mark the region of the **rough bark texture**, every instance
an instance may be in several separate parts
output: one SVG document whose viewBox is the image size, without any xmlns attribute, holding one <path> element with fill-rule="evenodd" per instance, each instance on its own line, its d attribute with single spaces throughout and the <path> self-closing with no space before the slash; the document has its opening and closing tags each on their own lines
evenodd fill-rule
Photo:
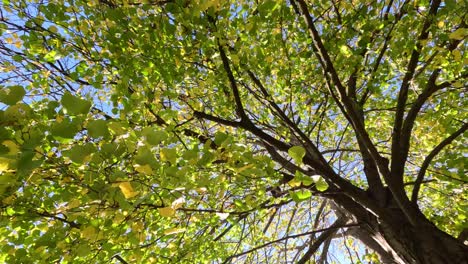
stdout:
<svg viewBox="0 0 468 264">
<path fill-rule="evenodd" d="M 372 230 L 361 228 L 352 228 L 347 234 L 354 237 L 359 240 L 376 253 L 380 256 L 380 261 L 385 264 L 396 263 L 400 264 L 404 264 L 405 262 L 392 248 L 381 234 L 376 234 L 372 232 Z"/>
<path fill-rule="evenodd" d="M 459 241 L 440 230 L 426 219 L 421 217 L 419 226 L 414 227 L 409 224 L 401 214 L 396 214 L 390 219 L 382 219 L 379 232 L 384 236 L 386 240 L 397 253 L 404 258 L 407 263 L 431 263 L 435 264 L 442 263 L 459 263 L 461 264 L 468 263 L 468 247 Z"/>
<path fill-rule="evenodd" d="M 454 264 L 452 263 L 463 264 L 468 263 L 468 247 L 458 240 L 442 231 L 429 221 L 422 214 L 418 222 L 418 226 L 412 226 L 400 210 L 393 208 L 385 210 L 387 215 L 380 217 L 376 217 L 369 213 L 363 212 L 364 208 L 357 208 L 355 204 L 348 211 L 346 207 L 352 205 L 349 203 L 345 203 L 339 198 L 341 207 L 348 212 L 353 212 L 352 215 L 362 226 L 349 231 L 349 235 L 353 236 L 361 241 L 367 246 L 379 254 L 383 263 L 405 263 Z"/>
</svg>

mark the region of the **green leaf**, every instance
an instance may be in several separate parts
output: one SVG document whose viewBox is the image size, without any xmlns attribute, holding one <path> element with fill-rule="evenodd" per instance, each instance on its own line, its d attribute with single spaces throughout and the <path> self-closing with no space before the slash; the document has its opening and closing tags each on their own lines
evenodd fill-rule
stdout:
<svg viewBox="0 0 468 264">
<path fill-rule="evenodd" d="M 185 151 L 182 156 L 184 160 L 190 160 L 198 158 L 198 150 L 196 149 L 189 149 Z"/>
<path fill-rule="evenodd" d="M 88 159 L 90 155 L 96 152 L 96 147 L 90 143 L 83 145 L 78 145 L 74 146 L 71 150 L 65 152 L 64 155 L 68 157 L 74 162 L 79 164 L 83 164 Z"/>
<path fill-rule="evenodd" d="M 310 198 L 312 194 L 310 191 L 311 190 L 298 190 L 296 191 L 290 191 L 289 193 L 291 197 L 294 201 L 298 203 L 308 199 Z"/>
<path fill-rule="evenodd" d="M 82 257 L 88 255 L 91 251 L 91 249 L 89 245 L 85 244 L 81 244 L 77 246 L 76 251 L 77 256 L 81 256 Z"/>
<path fill-rule="evenodd" d="M 18 103 L 16 104 L 8 107 L 3 114 L 3 122 L 11 123 L 22 123 L 27 122 L 31 119 L 28 118 L 31 116 L 31 108 L 27 105 L 22 103 Z"/>
<path fill-rule="evenodd" d="M 42 160 L 33 160 L 35 154 L 33 151 L 27 150 L 29 151 L 23 151 L 19 157 L 17 164 L 18 170 L 24 173 L 26 173 L 35 168 L 40 166 L 42 162 Z"/>
<path fill-rule="evenodd" d="M 172 164 L 176 164 L 177 158 L 177 153 L 176 149 L 168 148 L 162 148 L 160 152 L 160 157 L 162 161 L 168 161 Z"/>
<path fill-rule="evenodd" d="M 152 145 L 155 146 L 155 145 L 159 145 L 160 143 L 168 138 L 168 134 L 163 130 L 158 130 L 154 128 L 148 127 L 143 130 L 142 133 L 145 137 L 147 142 Z"/>
<path fill-rule="evenodd" d="M 107 124 L 108 123 L 104 120 L 98 119 L 100 120 L 94 120 L 89 122 L 87 126 L 88 132 L 89 135 L 94 138 L 105 137 L 109 136 L 110 135 L 109 130 Z"/>
<path fill-rule="evenodd" d="M 294 178 L 298 181 L 303 182 L 301 183 L 305 186 L 308 186 L 315 182 L 313 181 L 314 180 L 310 177 L 306 175 L 299 171 L 297 171 L 295 172 L 295 176 Z"/>
<path fill-rule="evenodd" d="M 297 164 L 302 164 L 302 160 L 305 155 L 306 152 L 304 148 L 300 146 L 292 146 L 288 151 L 288 153 L 293 159 Z"/>
<path fill-rule="evenodd" d="M 63 106 L 68 113 L 73 115 L 86 114 L 88 113 L 90 108 L 91 108 L 91 103 L 88 101 L 77 97 L 72 95 L 71 93 L 67 91 L 63 96 L 61 102 Z"/>
<path fill-rule="evenodd" d="M 313 181 L 314 180 L 316 188 L 319 191 L 324 191 L 328 189 L 328 184 L 321 176 L 317 175 L 316 176 L 312 176 Z"/>
<path fill-rule="evenodd" d="M 77 120 L 71 120 L 67 118 L 58 123 L 54 123 L 54 124 L 51 129 L 51 135 L 56 136 L 64 138 L 72 138 L 76 135 L 80 128 L 79 124 Z"/>
<path fill-rule="evenodd" d="M 201 166 L 205 166 L 209 164 L 215 160 L 216 156 L 212 153 L 209 151 L 205 151 L 202 157 L 198 160 L 197 164 Z"/>
<path fill-rule="evenodd" d="M 22 100 L 26 93 L 23 87 L 18 85 L 14 85 L 16 86 L 11 86 L 7 88 L 0 91 L 0 102 L 2 102 L 8 105 L 14 105 L 18 102 Z"/>
<path fill-rule="evenodd" d="M 61 58 L 61 55 L 55 50 L 51 50 L 51 51 L 47 53 L 44 57 L 44 58 L 47 62 L 51 62 L 52 63 L 56 61 Z"/>
<path fill-rule="evenodd" d="M 450 39 L 461 40 L 465 38 L 468 34 L 468 28 L 460 28 L 450 34 L 449 37 Z"/>
<path fill-rule="evenodd" d="M 228 135 L 222 132 L 217 132 L 215 135 L 214 141 L 217 146 L 221 146 L 221 145 L 228 137 Z"/>
<path fill-rule="evenodd" d="M 151 151 L 147 146 L 143 146 L 138 149 L 137 154 L 135 157 L 135 160 L 136 164 L 143 165 L 150 164 L 154 164 L 156 161 L 154 157 L 154 155 Z"/>
</svg>

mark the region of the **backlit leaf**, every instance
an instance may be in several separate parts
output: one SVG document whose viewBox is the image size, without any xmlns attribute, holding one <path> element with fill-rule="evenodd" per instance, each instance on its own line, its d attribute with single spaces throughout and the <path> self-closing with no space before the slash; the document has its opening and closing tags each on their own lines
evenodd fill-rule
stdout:
<svg viewBox="0 0 468 264">
<path fill-rule="evenodd" d="M 148 143 L 152 145 L 157 145 L 168 138 L 168 136 L 166 132 L 162 130 L 155 130 L 154 128 L 148 127 L 150 128 L 145 128 L 143 131 L 143 135 L 145 136 Z"/>
<path fill-rule="evenodd" d="M 160 157 L 162 161 L 168 161 L 172 164 L 175 164 L 177 160 L 177 153 L 175 149 L 169 148 L 162 148 L 160 152 Z"/>
<path fill-rule="evenodd" d="M 164 207 L 162 208 L 158 208 L 158 211 L 161 216 L 166 217 L 172 217 L 174 216 L 176 211 L 171 207 Z"/>
<path fill-rule="evenodd" d="M 164 235 L 169 235 L 185 232 L 186 229 L 184 228 L 172 228 L 164 230 Z"/>
<path fill-rule="evenodd" d="M 465 38 L 468 34 L 468 28 L 460 28 L 456 30 L 449 35 L 449 38 L 457 40 L 461 40 Z"/>
<path fill-rule="evenodd" d="M 302 201 L 306 200 L 310 198 L 312 194 L 311 194 L 310 190 L 298 190 L 296 191 L 290 191 L 290 195 L 293 200 L 298 203 Z"/>
<path fill-rule="evenodd" d="M 123 182 L 119 184 L 119 187 L 125 197 L 125 198 L 129 199 L 135 197 L 139 193 L 134 191 L 132 186 L 130 182 Z"/>
<path fill-rule="evenodd" d="M 100 120 L 94 120 L 89 122 L 87 126 L 89 135 L 94 138 L 105 137 L 106 137 L 109 135 L 109 131 L 107 126 L 107 122 L 104 120 L 98 119 Z"/>
<path fill-rule="evenodd" d="M 90 111 L 91 104 L 89 101 L 82 99 L 73 95 L 69 92 L 66 92 L 63 96 L 61 100 L 61 102 L 66 111 L 70 114 L 75 115 L 82 114 L 86 114 Z"/>
<path fill-rule="evenodd" d="M 288 151 L 288 153 L 295 162 L 295 163 L 300 164 L 302 164 L 302 160 L 305 155 L 306 152 L 304 148 L 300 146 L 292 146 Z"/>
<path fill-rule="evenodd" d="M 18 85 L 14 86 L 11 86 L 6 88 L 2 88 L 0 91 L 0 102 L 4 103 L 8 105 L 14 105 L 18 102 L 22 100 L 26 93 L 23 87 Z"/>
</svg>

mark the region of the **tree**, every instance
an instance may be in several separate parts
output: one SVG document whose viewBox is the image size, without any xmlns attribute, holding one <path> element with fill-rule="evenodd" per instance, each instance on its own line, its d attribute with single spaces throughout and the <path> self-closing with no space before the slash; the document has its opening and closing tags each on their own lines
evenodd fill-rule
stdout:
<svg viewBox="0 0 468 264">
<path fill-rule="evenodd" d="M 0 10 L 1 91 L 0 134 L 1 260 L 7 263 L 83 263 L 87 262 L 154 263 L 322 263 L 366 260 L 387 263 L 468 263 L 467 226 L 466 150 L 463 138 L 467 128 L 466 67 L 466 1 L 444 1 L 332 1 L 276 0 L 254 1 L 176 0 L 120 1 L 114 0 L 4 1 Z"/>
</svg>

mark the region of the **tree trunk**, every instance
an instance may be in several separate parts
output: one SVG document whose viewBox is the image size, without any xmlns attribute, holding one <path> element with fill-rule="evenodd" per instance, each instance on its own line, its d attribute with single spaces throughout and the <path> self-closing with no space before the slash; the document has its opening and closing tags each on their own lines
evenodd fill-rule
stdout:
<svg viewBox="0 0 468 264">
<path fill-rule="evenodd" d="M 346 232 L 346 235 L 349 235 L 359 240 L 364 244 L 370 249 L 379 255 L 381 263 L 386 264 L 405 264 L 405 261 L 399 256 L 397 252 L 395 252 L 382 235 L 378 233 L 374 233 L 373 230 L 369 230 L 364 228 L 358 228 L 353 228 Z"/>
<path fill-rule="evenodd" d="M 402 212 L 394 209 L 390 217 L 386 217 L 386 219 L 378 219 L 379 223 L 377 233 L 381 234 L 392 248 L 406 263 L 443 264 L 468 264 L 468 247 L 460 241 L 440 230 L 423 216 L 418 220 L 418 226 L 411 226 L 404 216 Z"/>
<path fill-rule="evenodd" d="M 417 222 L 418 226 L 412 226 L 407 219 L 401 210 L 394 208 L 389 208 L 385 209 L 385 215 L 377 217 L 364 208 L 364 207 L 342 195 L 335 195 L 332 199 L 336 202 L 339 215 L 345 210 L 348 216 L 353 218 L 359 223 L 361 223 L 360 229 L 356 231 L 351 230 L 349 234 L 359 239 L 367 246 L 381 256 L 380 257 L 383 263 L 405 263 L 438 264 L 468 264 L 468 246 L 462 242 L 442 231 L 421 214 Z"/>
</svg>

